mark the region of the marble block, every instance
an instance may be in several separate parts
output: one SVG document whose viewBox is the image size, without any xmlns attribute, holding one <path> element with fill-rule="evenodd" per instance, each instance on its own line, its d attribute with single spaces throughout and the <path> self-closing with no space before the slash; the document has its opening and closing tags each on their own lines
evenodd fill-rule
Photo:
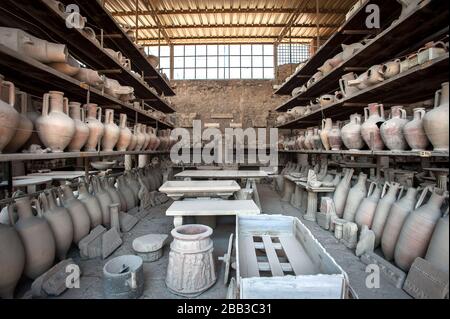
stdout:
<svg viewBox="0 0 450 319">
<path fill-rule="evenodd" d="M 143 236 L 139 237 L 133 240 L 132 246 L 137 255 L 141 257 L 144 262 L 152 262 L 157 260 L 162 257 L 164 245 L 168 242 L 168 235 L 162 234 L 150 234 Z"/>
<path fill-rule="evenodd" d="M 402 288 L 406 278 L 406 273 L 389 262 L 380 256 L 374 253 L 369 252 L 361 256 L 361 260 L 364 264 L 369 265 L 377 265 L 379 268 L 381 273 L 385 275 L 386 279 L 387 279 L 398 288 Z"/>
</svg>

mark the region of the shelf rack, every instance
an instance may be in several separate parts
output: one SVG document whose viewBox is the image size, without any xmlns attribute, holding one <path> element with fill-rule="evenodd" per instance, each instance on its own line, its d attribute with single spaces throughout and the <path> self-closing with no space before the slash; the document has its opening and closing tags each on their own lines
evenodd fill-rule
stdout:
<svg viewBox="0 0 450 319">
<path fill-rule="evenodd" d="M 396 57 L 401 57 L 418 49 L 430 40 L 448 33 L 448 28 L 447 15 L 449 3 L 446 1 L 427 0 L 422 2 L 418 8 L 379 34 L 368 44 L 361 50 L 347 60 L 340 66 L 312 85 L 303 93 L 291 99 L 276 109 L 279 112 L 287 111 L 290 108 L 300 105 L 309 104 L 305 102 L 324 94 L 334 93 L 338 86 L 338 81 L 343 74 L 354 71 L 365 71 L 371 66 L 376 64 L 385 62 Z M 294 80 L 290 81 L 292 88 L 298 87 L 305 83 L 309 78 L 307 75 L 300 77 L 294 77 Z M 323 64 L 326 60 L 325 56 L 315 54 L 318 56 L 310 60 L 317 64 L 313 65 Z M 404 43 L 415 43 L 415 46 L 410 46 L 406 47 Z M 354 16 L 358 16 L 363 9 L 361 8 Z M 309 63 L 298 72 L 301 72 Z M 392 1 L 385 1 L 388 3 Z"/>
<path fill-rule="evenodd" d="M 417 66 L 390 79 L 368 88 L 340 101 L 326 107 L 317 110 L 305 116 L 301 117 L 279 126 L 280 129 L 298 129 L 310 127 L 316 125 L 324 118 L 331 117 L 335 120 L 347 120 L 352 113 L 360 112 L 367 106 L 368 102 L 377 102 L 387 105 L 407 103 L 412 103 L 434 97 L 436 91 L 442 82 L 448 81 L 449 53 L 439 58 Z"/>
<path fill-rule="evenodd" d="M 368 30 L 365 23 L 367 17 L 366 8 L 369 5 L 377 5 L 380 10 L 380 22 L 381 30 L 395 19 L 400 13 L 401 7 L 397 1 L 391 0 L 364 0 L 360 8 L 350 16 L 348 20 L 338 29 L 334 35 L 330 37 L 306 63 L 302 68 L 297 71 L 291 79 L 280 87 L 275 93 L 279 95 L 290 95 L 292 90 L 303 85 L 316 73 L 318 68 L 327 60 L 333 57 L 337 54 L 342 51 L 341 44 L 351 44 L 359 41 L 368 35 L 375 34 L 380 30 Z"/>
<path fill-rule="evenodd" d="M 166 102 L 151 90 L 149 86 L 142 80 L 133 75 L 130 70 L 125 68 L 102 48 L 99 43 L 85 35 L 81 30 L 74 28 L 67 28 L 65 19 L 62 13 L 51 6 L 51 0 L 38 0 L 30 2 L 4 0 L 0 9 L 0 16 L 3 26 L 21 29 L 45 40 L 66 44 L 71 54 L 78 60 L 84 63 L 89 67 L 104 73 L 109 77 L 117 80 L 123 85 L 133 86 L 135 90 L 135 95 L 149 104 L 155 109 L 167 113 L 173 113 L 175 110 Z"/>
<path fill-rule="evenodd" d="M 417 157 L 421 158 L 442 157 L 449 157 L 449 152 L 422 151 L 390 151 L 386 150 L 382 151 L 360 150 L 356 151 L 344 150 L 335 151 L 315 150 L 279 150 L 279 153 L 284 153 L 307 154 L 316 154 L 333 155 L 340 154 L 338 155 L 361 156 L 376 156 L 399 157 Z"/>
<path fill-rule="evenodd" d="M 103 29 L 104 37 L 104 42 L 109 48 L 120 51 L 126 56 L 133 61 L 132 67 L 135 71 L 140 73 L 143 72 L 145 78 L 151 85 L 157 89 L 160 94 L 162 93 L 166 96 L 174 96 L 175 94 L 170 85 L 152 65 L 148 61 L 143 53 L 139 49 L 135 43 L 127 36 L 125 32 L 118 24 L 112 16 L 102 5 L 99 0 L 62 0 L 61 2 L 66 5 L 71 4 L 77 4 L 80 8 L 81 14 L 87 18 L 89 22 L 94 23 L 98 28 Z"/>
<path fill-rule="evenodd" d="M 115 98 L 104 93 L 98 89 L 87 86 L 79 81 L 31 58 L 18 53 L 0 44 L 0 68 L 1 72 L 5 77 L 15 83 L 17 87 L 26 92 L 34 95 L 41 96 L 51 90 L 60 90 L 70 99 L 82 102 L 87 101 L 88 95 L 90 102 L 99 104 L 103 108 L 112 108 L 118 110 L 127 114 L 130 120 L 135 120 L 144 124 L 156 125 L 160 128 L 172 128 L 171 124 L 158 120 L 154 117 L 148 114 L 143 110 L 135 108 L 130 104 L 125 103 Z"/>
</svg>

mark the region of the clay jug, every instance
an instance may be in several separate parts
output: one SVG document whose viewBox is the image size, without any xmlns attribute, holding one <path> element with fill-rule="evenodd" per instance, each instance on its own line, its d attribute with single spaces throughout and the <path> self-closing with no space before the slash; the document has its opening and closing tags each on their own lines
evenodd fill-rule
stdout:
<svg viewBox="0 0 450 319">
<path fill-rule="evenodd" d="M 114 122 L 114 110 L 108 108 L 105 112 L 104 137 L 103 135 L 102 142 L 102 150 L 105 152 L 112 152 L 115 147 L 119 139 L 120 135 L 120 129 Z"/>
<path fill-rule="evenodd" d="M 351 180 L 354 173 L 354 169 L 344 169 L 345 173 L 345 174 L 341 181 L 337 186 L 334 193 L 333 198 L 333 200 L 335 205 L 336 213 L 339 218 L 342 218 L 344 213 L 344 209 L 346 204 L 347 197 L 350 190 Z"/>
<path fill-rule="evenodd" d="M 361 125 L 361 134 L 365 142 L 369 147 L 370 150 L 376 151 L 380 151 L 384 149 L 384 144 L 382 140 L 380 130 L 379 128 L 384 121 L 385 123 L 384 112 L 384 106 L 381 104 L 371 103 L 368 107 L 364 109 L 365 118 L 365 122 Z"/>
<path fill-rule="evenodd" d="M 82 239 L 89 234 L 91 228 L 90 225 L 90 218 L 85 205 L 79 200 L 75 198 L 72 190 L 69 186 L 65 185 L 58 189 L 59 195 L 59 199 L 62 204 L 67 210 L 72 220 L 73 228 L 73 241 L 76 245 Z"/>
<path fill-rule="evenodd" d="M 28 100 L 27 105 L 28 111 L 26 115 L 29 120 L 33 123 L 33 131 L 30 137 L 26 143 L 23 147 L 25 149 L 29 149 L 31 145 L 35 144 L 40 146 L 44 149 L 43 144 L 39 137 L 39 136 L 36 130 L 36 120 L 40 117 L 40 113 L 35 110 L 40 109 L 41 109 L 42 103 L 33 99 L 32 99 L 30 95 L 28 95 Z"/>
<path fill-rule="evenodd" d="M 416 205 L 416 209 L 409 215 L 402 228 L 395 251 L 395 262 L 397 266 L 405 271 L 409 270 L 412 264 L 417 257 L 424 257 L 428 247 L 436 225 L 441 217 L 441 206 L 445 199 L 444 192 L 439 189 L 435 189 L 427 203 L 419 208 L 420 205 Z"/>
<path fill-rule="evenodd" d="M 72 140 L 75 133 L 75 122 L 68 116 L 69 112 L 68 98 L 64 98 L 64 92 L 51 91 L 45 94 L 44 93 L 42 115 L 36 120 L 36 126 L 40 139 L 46 147 L 51 149 L 52 152 L 58 153 L 63 152 Z"/>
<path fill-rule="evenodd" d="M 381 196 L 382 190 L 376 182 L 372 182 L 369 188 L 368 194 L 366 198 L 364 198 L 357 210 L 355 217 L 355 222 L 361 230 L 365 224 L 369 229 L 372 227 L 374 215 L 379 201 Z"/>
<path fill-rule="evenodd" d="M 364 48 L 364 43 L 360 42 L 357 42 L 349 45 L 343 44 L 341 45 L 343 50 L 343 59 L 344 61 L 348 59 L 354 55 L 357 52 Z"/>
<path fill-rule="evenodd" d="M 144 134 L 142 134 L 141 129 L 141 124 L 136 124 L 134 128 L 135 134 L 137 137 L 137 143 L 135 151 L 141 151 L 145 143 L 145 139 L 146 139 Z"/>
<path fill-rule="evenodd" d="M 365 197 L 367 192 L 367 188 L 366 185 L 368 176 L 364 173 L 360 173 L 358 179 L 357 183 L 350 189 L 346 202 L 343 218 L 344 219 L 350 222 L 354 222 L 356 213 L 358 208 Z"/>
<path fill-rule="evenodd" d="M 141 125 L 141 134 L 143 134 L 145 138 L 144 145 L 143 143 L 142 150 L 147 150 L 150 142 L 151 142 L 151 137 L 147 132 L 147 126 L 142 124 Z"/>
<path fill-rule="evenodd" d="M 87 109 L 87 115 L 86 122 L 90 132 L 89 137 L 85 145 L 85 150 L 88 152 L 96 152 L 99 144 L 104 134 L 104 126 L 101 121 L 102 113 L 102 109 L 96 104 L 90 104 L 84 105 Z"/>
<path fill-rule="evenodd" d="M 14 296 L 14 291 L 24 269 L 25 263 L 25 249 L 17 232 L 14 228 L 6 225 L 0 224 L 0 299 L 12 299 Z"/>
<path fill-rule="evenodd" d="M 9 205 L 8 210 L 11 224 L 15 227 L 23 244 L 25 251 L 25 263 L 24 274 L 31 279 L 35 279 L 52 267 L 55 257 L 55 241 L 50 227 L 47 221 L 42 218 L 34 216 L 32 211 L 30 199 L 27 197 L 15 199 L 15 204 Z M 13 215 L 14 208 L 16 208 L 19 217 L 16 223 L 14 222 Z"/>
<path fill-rule="evenodd" d="M 435 228 L 429 244 L 429 246 L 425 258 L 428 261 L 437 268 L 444 272 L 448 272 L 449 268 L 449 217 L 448 215 L 440 219 Z"/>
<path fill-rule="evenodd" d="M 333 119 L 328 118 L 322 120 L 322 129 L 320 135 L 322 141 L 323 147 L 324 145 L 325 150 L 329 151 L 331 148 L 329 142 L 328 136 L 330 131 L 331 131 L 333 125 L 332 120 Z"/>
<path fill-rule="evenodd" d="M 148 149 L 154 151 L 159 145 L 159 140 L 156 134 L 156 132 L 155 128 L 149 126 L 147 129 L 147 131 L 151 138 L 150 143 Z"/>
<path fill-rule="evenodd" d="M 449 151 L 449 82 L 442 83 L 442 89 L 436 92 L 435 103 L 434 109 L 430 111 L 424 116 L 423 121 L 424 128 L 427 136 L 433 146 L 435 151 Z"/>
<path fill-rule="evenodd" d="M 45 193 L 39 194 L 39 199 L 41 208 L 38 212 L 40 217 L 45 218 L 51 228 L 53 236 L 55 240 L 56 252 L 56 257 L 61 261 L 66 259 L 66 255 L 71 246 L 73 238 L 73 224 L 70 216 L 68 212 L 65 208 L 57 206 L 53 190 L 49 190 L 47 197 Z"/>
<path fill-rule="evenodd" d="M 375 85 L 384 81 L 385 80 L 383 76 L 383 66 L 381 65 L 373 65 L 367 72 L 367 81 L 369 84 L 369 86 L 374 85 Z"/>
<path fill-rule="evenodd" d="M 342 142 L 340 126 L 340 122 L 335 122 L 337 123 L 333 124 L 332 128 L 329 133 L 328 136 L 329 143 L 332 151 L 336 151 L 341 150 L 342 146 Z"/>
<path fill-rule="evenodd" d="M 117 143 L 116 147 L 118 151 L 122 152 L 127 150 L 132 141 L 132 134 L 130 130 L 126 125 L 127 121 L 127 115 L 125 114 L 120 114 L 120 132 L 119 139 Z"/>
<path fill-rule="evenodd" d="M 5 81 L 0 81 L 0 97 L 3 88 L 5 86 L 9 87 L 8 94 L 8 103 L 5 102 L 0 98 L 0 153 L 2 153 L 3 149 L 10 143 L 13 137 L 20 122 L 20 116 L 18 112 L 14 109 L 15 101 L 15 88 L 13 83 Z"/>
<path fill-rule="evenodd" d="M 304 132 L 300 132 L 298 137 L 296 141 L 297 147 L 300 150 L 304 150 L 305 148 L 304 144 L 305 138 L 305 132 L 303 131 Z"/>
<path fill-rule="evenodd" d="M 127 184 L 132 191 L 135 201 L 137 207 L 139 203 L 139 201 L 138 194 L 141 187 L 134 174 L 135 173 L 130 172 L 126 172 L 124 176 L 127 183 Z"/>
<path fill-rule="evenodd" d="M 408 216 L 413 210 L 416 203 L 416 198 L 418 190 L 414 188 L 409 188 L 405 196 L 401 199 L 393 204 L 389 213 L 384 230 L 382 236 L 381 243 L 381 247 L 386 260 L 391 261 L 394 257 L 395 248 L 398 240 L 399 235 L 405 221 Z"/>
<path fill-rule="evenodd" d="M 129 145 L 127 149 L 127 151 L 134 151 L 136 149 L 137 143 L 137 137 L 135 131 L 134 133 L 134 128 L 130 129 L 131 132 L 132 130 L 131 140 Z"/>
<path fill-rule="evenodd" d="M 358 90 L 356 91 L 368 89 L 367 88 L 372 85 L 371 84 L 369 81 L 369 76 L 367 71 L 358 76 L 358 78 L 354 80 L 348 80 L 347 83 L 347 87 L 352 88 L 352 90 Z"/>
<path fill-rule="evenodd" d="M 98 87 L 104 84 L 105 82 L 105 77 L 104 75 L 100 75 L 97 71 L 87 68 L 82 67 L 76 75 L 74 75 L 74 78 L 89 85 L 96 87 Z"/>
<path fill-rule="evenodd" d="M 350 122 L 341 129 L 341 136 L 343 144 L 351 151 L 360 150 L 365 146 L 365 144 L 361 134 L 361 114 L 354 114 L 350 116 Z"/>
<path fill-rule="evenodd" d="M 388 216 L 392 206 L 395 202 L 397 198 L 397 192 L 401 189 L 400 184 L 394 182 L 390 183 L 386 182 L 384 186 L 381 199 L 378 203 L 373 220 L 372 227 L 372 231 L 374 231 L 376 238 L 375 243 L 375 247 L 379 246 L 381 242 L 381 238 L 383 233 Z M 388 192 L 386 190 L 389 188 Z"/>
<path fill-rule="evenodd" d="M 28 97 L 26 93 L 22 92 L 17 92 L 20 97 L 20 111 L 19 122 L 17 128 L 14 135 L 8 144 L 4 149 L 6 153 L 15 153 L 21 149 L 30 138 L 34 127 L 33 123 L 27 116 L 27 111 Z"/>
<path fill-rule="evenodd" d="M 68 147 L 69 152 L 80 152 L 88 140 L 90 134 L 90 130 L 88 126 L 85 122 L 85 114 L 84 109 L 81 108 L 81 104 L 77 102 L 70 102 L 69 104 L 70 116 L 75 123 L 75 133 L 73 138 Z"/>
<path fill-rule="evenodd" d="M 348 97 L 353 95 L 357 93 L 359 90 L 356 86 L 349 86 L 348 82 L 356 80 L 358 77 L 355 73 L 351 72 L 352 73 L 348 73 L 341 77 L 339 81 L 340 89 L 344 97 Z"/>
<path fill-rule="evenodd" d="M 135 197 L 131 188 L 127 183 L 125 179 L 125 176 L 121 175 L 123 176 L 119 176 L 117 180 L 118 186 L 119 191 L 122 193 L 126 201 L 127 210 L 129 211 L 130 210 L 137 206 L 136 204 Z"/>
<path fill-rule="evenodd" d="M 126 201 L 122 194 L 120 192 L 115 186 L 117 180 L 113 177 L 109 177 L 111 178 L 105 178 L 103 179 L 104 185 L 104 187 L 110 195 L 113 201 L 113 204 L 119 204 L 119 207 L 120 211 L 125 212 L 128 210 Z"/>
<path fill-rule="evenodd" d="M 89 193 L 87 184 L 81 181 L 78 186 L 78 194 L 79 194 L 78 198 L 85 206 L 87 210 L 90 220 L 91 229 L 92 229 L 102 224 L 102 212 L 100 204 L 97 198 Z"/>
<path fill-rule="evenodd" d="M 391 114 L 390 119 L 385 122 L 381 125 L 380 130 L 381 136 L 385 145 L 389 150 L 394 151 L 399 151 L 406 150 L 408 145 L 404 136 L 403 132 L 404 126 L 408 123 L 406 111 L 404 110 L 402 106 L 394 106 L 391 110 Z"/>
<path fill-rule="evenodd" d="M 304 144 L 307 151 L 308 150 L 313 150 L 313 138 L 314 132 L 312 128 L 308 128 L 307 131 Z"/>
<path fill-rule="evenodd" d="M 401 60 L 399 59 L 397 59 L 383 64 L 381 69 L 382 75 L 385 79 L 389 79 L 395 76 L 400 73 L 400 66 Z"/>
<path fill-rule="evenodd" d="M 403 129 L 403 133 L 406 140 L 410 148 L 414 151 L 421 151 L 426 150 L 430 143 L 424 129 L 423 123 L 423 119 L 426 113 L 425 108 L 414 108 L 414 119 L 405 125 Z"/>
<path fill-rule="evenodd" d="M 102 212 L 102 225 L 108 228 L 110 227 L 110 218 L 109 205 L 113 204 L 113 202 L 109 194 L 106 190 L 104 190 L 102 185 L 98 177 L 93 177 L 92 182 L 93 187 L 95 196 L 99 202 Z"/>
</svg>

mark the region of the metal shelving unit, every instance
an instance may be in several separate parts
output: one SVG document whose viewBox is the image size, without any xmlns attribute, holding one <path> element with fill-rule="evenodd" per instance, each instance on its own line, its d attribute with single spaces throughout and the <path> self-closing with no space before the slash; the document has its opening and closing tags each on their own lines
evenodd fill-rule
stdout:
<svg viewBox="0 0 450 319">
<path fill-rule="evenodd" d="M 378 156 L 401 157 L 417 157 L 421 158 L 444 157 L 449 157 L 449 152 L 422 151 L 390 151 L 386 150 L 382 151 L 360 150 L 356 151 L 344 150 L 335 151 L 315 150 L 279 150 L 280 153 L 310 154 L 316 154 L 333 155 L 340 154 L 338 155 L 361 156 Z"/>
</svg>

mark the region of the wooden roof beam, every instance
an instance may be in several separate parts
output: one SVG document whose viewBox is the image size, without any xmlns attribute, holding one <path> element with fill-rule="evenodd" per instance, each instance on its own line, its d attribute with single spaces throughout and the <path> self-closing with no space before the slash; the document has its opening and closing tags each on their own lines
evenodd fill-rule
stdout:
<svg viewBox="0 0 450 319">
<path fill-rule="evenodd" d="M 279 37 L 276 35 L 272 36 L 221 36 L 223 37 L 217 36 L 205 36 L 183 37 L 171 37 L 171 40 L 175 41 L 178 40 L 212 40 L 235 39 L 271 39 L 275 40 Z M 284 38 L 288 39 L 305 40 L 311 40 L 316 38 L 314 37 L 296 36 L 288 37 L 290 36 Z M 139 41 L 157 41 L 160 39 L 158 38 L 139 38 Z"/>
<path fill-rule="evenodd" d="M 155 23 L 157 27 L 157 28 L 163 36 L 168 45 L 171 45 L 172 43 L 171 39 L 165 29 L 158 16 L 155 12 L 156 12 L 156 10 L 152 4 L 151 1 L 147 0 L 148 1 L 145 1 L 146 6 L 151 10 L 149 15 L 151 16 Z"/>
<path fill-rule="evenodd" d="M 287 25 L 283 24 L 211 24 L 207 25 L 165 25 L 163 29 L 200 29 L 221 28 L 283 28 Z M 292 25 L 292 28 L 316 28 L 318 25 L 310 23 L 312 24 L 296 24 Z M 322 28 L 338 28 L 341 24 L 320 24 L 319 27 Z M 153 30 L 158 29 L 158 26 L 144 26 L 137 29 L 142 30 Z"/>
<path fill-rule="evenodd" d="M 308 1 L 301 1 L 298 5 L 295 12 L 292 14 L 288 21 L 287 25 L 284 27 L 276 41 L 276 44 L 281 43 L 281 42 L 286 36 L 289 31 L 298 19 L 305 7 L 308 3 Z M 316 12 L 317 14 L 317 9 Z"/>
</svg>

